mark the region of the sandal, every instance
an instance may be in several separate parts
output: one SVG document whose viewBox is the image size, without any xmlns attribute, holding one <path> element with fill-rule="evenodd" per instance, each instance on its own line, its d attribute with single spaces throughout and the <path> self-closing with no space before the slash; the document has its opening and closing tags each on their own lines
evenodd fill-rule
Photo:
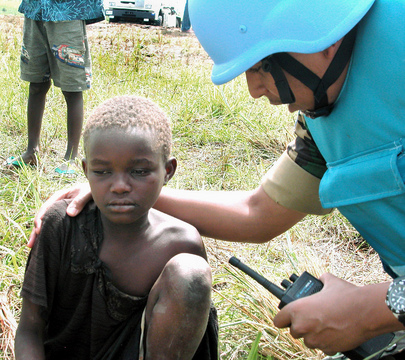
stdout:
<svg viewBox="0 0 405 360">
<path fill-rule="evenodd" d="M 56 173 L 61 174 L 76 174 L 76 172 L 75 168 L 77 168 L 76 163 L 74 160 L 70 160 L 63 163 L 58 167 L 55 170 Z"/>
<path fill-rule="evenodd" d="M 28 166 L 33 167 L 37 166 L 35 164 L 31 162 L 30 163 L 26 163 L 21 159 L 23 158 L 19 157 L 9 156 L 11 157 L 7 158 L 6 163 L 5 165 L 9 168 L 13 168 L 11 167 L 18 168 L 22 168 Z"/>
</svg>

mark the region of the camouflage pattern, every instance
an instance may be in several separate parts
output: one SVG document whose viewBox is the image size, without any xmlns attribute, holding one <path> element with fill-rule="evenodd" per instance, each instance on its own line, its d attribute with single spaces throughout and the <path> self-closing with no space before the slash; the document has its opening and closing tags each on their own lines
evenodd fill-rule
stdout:
<svg viewBox="0 0 405 360">
<path fill-rule="evenodd" d="M 102 0 L 22 0 L 19 8 L 19 12 L 24 14 L 28 18 L 38 21 L 50 22 L 80 20 L 91 20 L 95 19 L 102 20 L 104 16 L 103 4 Z"/>
<path fill-rule="evenodd" d="M 299 111 L 295 126 L 295 133 L 298 137 L 287 146 L 287 155 L 297 164 L 312 175 L 320 179 L 321 179 L 327 169 L 326 162 L 321 154 L 312 137 L 307 127 L 304 115 Z"/>
</svg>

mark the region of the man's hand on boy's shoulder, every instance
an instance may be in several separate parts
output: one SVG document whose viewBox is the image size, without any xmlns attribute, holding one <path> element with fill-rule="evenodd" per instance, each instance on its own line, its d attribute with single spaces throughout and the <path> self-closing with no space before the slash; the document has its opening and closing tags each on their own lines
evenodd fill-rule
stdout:
<svg viewBox="0 0 405 360">
<path fill-rule="evenodd" d="M 88 183 L 82 183 L 84 184 L 79 184 L 72 188 L 60 190 L 54 193 L 41 207 L 36 215 L 34 219 L 34 227 L 30 235 L 27 245 L 30 249 L 33 246 L 41 230 L 43 216 L 54 203 L 59 200 L 68 199 L 73 199 L 69 205 L 67 209 L 67 214 L 73 217 L 80 213 L 84 207 L 91 198 L 90 188 Z"/>
</svg>

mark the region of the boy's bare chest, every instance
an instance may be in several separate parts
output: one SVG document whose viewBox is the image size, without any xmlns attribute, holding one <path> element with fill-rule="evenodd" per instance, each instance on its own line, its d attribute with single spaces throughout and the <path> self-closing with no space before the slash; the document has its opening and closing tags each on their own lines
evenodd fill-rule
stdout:
<svg viewBox="0 0 405 360">
<path fill-rule="evenodd" d="M 126 246 L 122 247 L 114 245 L 103 244 L 99 255 L 100 260 L 110 269 L 113 285 L 123 292 L 133 296 L 143 296 L 147 295 L 162 271 L 166 263 L 169 259 L 161 249 L 161 245 L 158 242 L 149 244 L 149 246 Z"/>
</svg>

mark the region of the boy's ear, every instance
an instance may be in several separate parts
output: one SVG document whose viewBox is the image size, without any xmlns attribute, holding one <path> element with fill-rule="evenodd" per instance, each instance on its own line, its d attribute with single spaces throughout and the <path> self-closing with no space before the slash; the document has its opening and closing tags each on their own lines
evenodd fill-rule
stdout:
<svg viewBox="0 0 405 360">
<path fill-rule="evenodd" d="M 168 159 L 165 166 L 166 172 L 164 181 L 164 185 L 166 185 L 171 178 L 172 178 L 176 171 L 177 167 L 177 160 L 173 157 L 169 159 Z"/>
<path fill-rule="evenodd" d="M 83 171 L 87 179 L 87 161 L 84 157 L 82 160 L 82 165 Z"/>
</svg>

